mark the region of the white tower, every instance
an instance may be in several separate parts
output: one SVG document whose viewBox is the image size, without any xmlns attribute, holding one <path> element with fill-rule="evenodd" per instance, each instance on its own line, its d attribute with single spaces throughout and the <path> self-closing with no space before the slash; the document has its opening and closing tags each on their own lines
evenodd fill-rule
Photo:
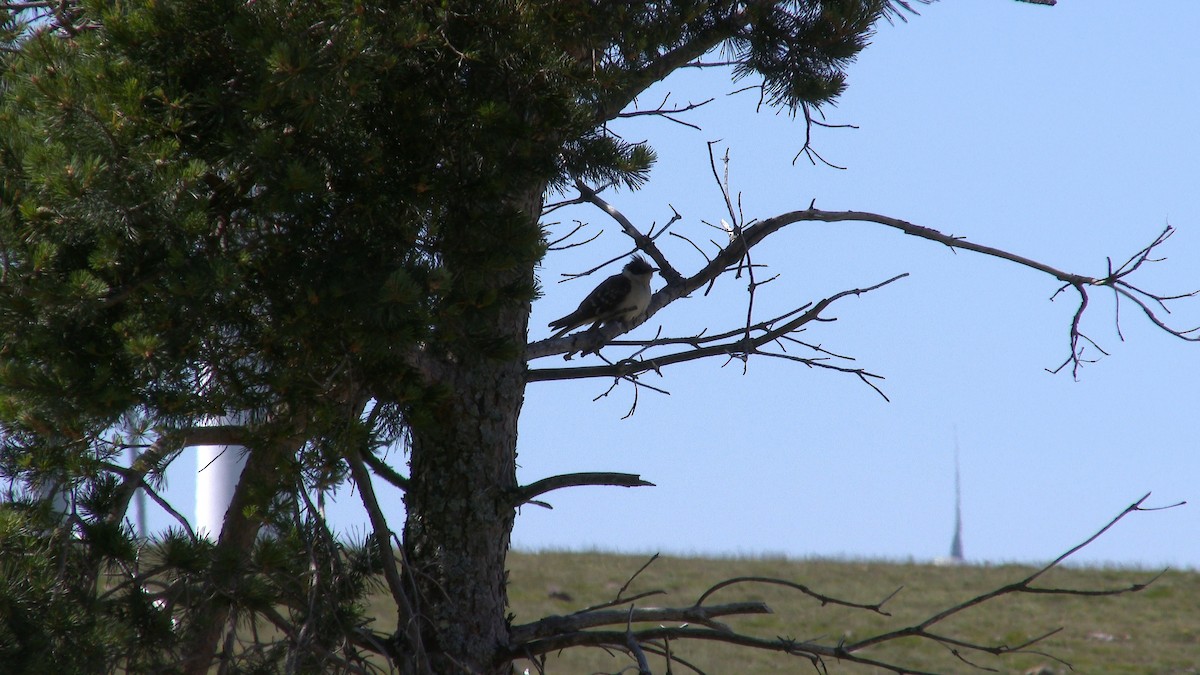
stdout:
<svg viewBox="0 0 1200 675">
<path fill-rule="evenodd" d="M 37 486 L 37 497 L 44 500 L 50 500 L 51 509 L 57 514 L 64 515 L 70 511 L 71 505 L 71 497 L 67 490 L 63 489 L 63 484 L 58 481 L 47 481 Z"/>
<path fill-rule="evenodd" d="M 198 536 L 216 540 L 220 536 L 223 522 L 246 461 L 246 451 L 242 446 L 232 445 L 197 446 L 196 508 L 195 515 L 195 529 Z"/>
<path fill-rule="evenodd" d="M 146 496 L 144 490 L 140 489 L 135 489 L 134 498 L 137 537 L 141 540 L 145 540 L 148 536 L 146 506 Z M 130 447 L 128 452 L 130 467 L 134 467 L 140 454 L 138 450 Z"/>
</svg>

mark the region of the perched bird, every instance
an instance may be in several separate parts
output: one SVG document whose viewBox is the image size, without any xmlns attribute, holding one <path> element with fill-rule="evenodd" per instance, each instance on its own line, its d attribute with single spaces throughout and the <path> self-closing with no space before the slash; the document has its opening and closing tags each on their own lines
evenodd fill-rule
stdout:
<svg viewBox="0 0 1200 675">
<path fill-rule="evenodd" d="M 615 321 L 628 322 L 636 318 L 646 310 L 651 297 L 650 280 L 657 268 L 652 267 L 643 257 L 634 256 L 619 273 L 606 279 L 587 295 L 575 311 L 547 324 L 558 331 L 551 338 L 556 338 L 580 326 L 591 323 L 593 330 L 603 323 Z"/>
</svg>

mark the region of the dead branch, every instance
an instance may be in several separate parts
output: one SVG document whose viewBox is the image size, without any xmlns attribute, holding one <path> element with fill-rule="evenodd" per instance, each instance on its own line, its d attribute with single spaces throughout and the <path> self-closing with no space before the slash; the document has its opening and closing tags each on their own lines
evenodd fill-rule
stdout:
<svg viewBox="0 0 1200 675">
<path fill-rule="evenodd" d="M 912 626 L 871 637 L 847 646 L 852 651 L 902 637 L 920 637 L 977 651 L 998 655 L 1023 651 L 1029 646 L 1054 634 L 1057 630 L 1015 647 L 1003 645 L 987 646 L 955 641 L 930 632 L 929 628 L 963 611 L 1004 595 L 1019 593 L 1058 595 L 1105 596 L 1124 594 L 1143 590 L 1160 577 L 1161 573 L 1145 582 L 1112 589 L 1081 589 L 1041 588 L 1030 586 L 1038 578 L 1093 542 L 1131 513 L 1142 511 L 1151 511 L 1177 507 L 1187 502 L 1181 502 L 1163 507 L 1146 508 L 1141 505 L 1151 496 L 1147 493 L 1082 542 L 1068 550 L 1043 567 L 1021 580 L 979 595 L 948 608 Z"/>
<path fill-rule="evenodd" d="M 597 330 L 529 343 L 525 356 L 531 360 L 555 354 L 594 353 L 615 338 L 647 320 L 664 307 L 714 282 L 717 277 L 742 267 L 746 252 L 772 234 L 789 225 L 800 222 L 863 222 L 881 225 L 952 249 L 969 251 L 1010 262 L 1054 278 L 1063 284 L 1051 298 L 1070 288 L 1078 294 L 1079 302 L 1068 329 L 1069 344 L 1068 355 L 1052 373 L 1069 366 L 1076 377 L 1081 366 L 1093 360 L 1084 351 L 1088 344 L 1103 356 L 1104 350 L 1082 331 L 1082 318 L 1089 305 L 1088 288 L 1110 288 L 1117 297 L 1133 302 L 1152 323 L 1169 334 L 1189 342 L 1200 342 L 1200 327 L 1180 328 L 1169 325 L 1162 315 L 1171 313 L 1168 305 L 1171 301 L 1195 297 L 1200 291 L 1172 294 L 1154 293 L 1134 283 L 1130 277 L 1147 263 L 1161 261 L 1155 255 L 1157 248 L 1166 242 L 1174 231 L 1169 225 L 1151 242 L 1114 270 L 1111 265 L 1104 276 L 1096 277 L 1069 272 L 1024 256 L 880 214 L 857 211 L 824 211 L 811 207 L 782 214 L 737 229 L 734 236 L 712 256 L 706 256 L 707 263 L 690 277 L 681 277 L 657 248 L 645 249 L 665 271 L 666 287 L 655 293 L 643 318 L 631 325 L 610 325 Z M 739 358 L 765 343 L 752 344 L 761 337 L 754 340 L 730 343 L 691 355 L 680 353 L 619 362 L 617 366 L 531 370 L 531 380 L 607 376 L 630 376 L 648 369 L 717 354 Z M 637 243 L 636 229 L 623 216 L 617 219 Z M 807 359 L 806 364 L 819 367 L 829 367 L 818 361 Z M 865 291 L 870 288 L 847 291 L 832 298 Z M 786 337 L 783 333 L 773 335 L 765 342 Z M 859 377 L 870 377 L 865 372 L 851 369 Z M 680 343 L 680 338 L 665 338 Z M 610 204 L 611 213 L 619 214 Z"/>
<path fill-rule="evenodd" d="M 621 625 L 629 623 L 652 623 L 677 622 L 699 624 L 721 631 L 732 632 L 729 627 L 715 620 L 719 617 L 773 613 L 766 603 L 755 601 L 745 601 L 719 605 L 678 608 L 658 608 L 624 609 L 586 612 L 563 616 L 550 616 L 531 623 L 512 627 L 511 639 L 516 643 L 552 636 L 566 630 L 582 630 L 609 625 Z"/>
<path fill-rule="evenodd" d="M 672 223 L 679 219 L 679 214 L 675 212 L 675 217 L 655 235 L 644 234 L 623 214 L 611 204 L 599 196 L 598 192 L 592 189 L 581 181 L 576 181 L 576 187 L 580 193 L 580 199 L 592 203 L 613 218 L 621 227 L 625 234 L 632 239 L 637 249 L 647 254 L 659 268 L 659 274 L 669 283 L 682 281 L 682 277 L 670 263 L 655 243 L 654 239 L 661 235 Z"/>
<path fill-rule="evenodd" d="M 832 124 L 826 123 L 822 120 L 818 120 L 813 117 L 812 107 L 805 103 L 800 106 L 805 122 L 805 139 L 801 148 L 792 159 L 793 166 L 804 155 L 814 167 L 819 163 L 833 169 L 846 170 L 845 166 L 836 165 L 827 160 L 816 151 L 812 143 L 812 131 L 814 127 L 835 128 L 849 128 L 856 129 L 856 125 L 844 124 Z M 818 107 L 817 112 L 823 115 Z"/>
<path fill-rule="evenodd" d="M 666 355 L 625 360 L 600 366 L 534 369 L 527 373 L 528 382 L 592 377 L 629 377 L 651 370 L 658 371 L 669 365 L 720 355 L 740 358 L 754 354 L 769 354 L 760 348 L 798 330 L 808 323 L 820 319 L 822 312 L 839 299 L 852 295 L 858 295 L 875 290 L 905 277 L 907 272 L 868 287 L 843 291 L 812 304 L 808 310 L 781 323 L 763 326 L 760 333 L 749 339 L 743 337 L 715 344 L 696 347 Z M 568 341 L 579 345 L 574 351 L 586 351 L 594 349 L 606 342 L 610 333 L 616 333 L 619 328 L 606 326 L 596 331 L 577 333 L 568 337 L 536 344 Z M 880 378 L 880 376 L 860 370 L 847 369 L 810 358 L 804 362 L 809 366 L 855 372 L 866 378 Z"/>
<path fill-rule="evenodd" d="M 196 541 L 198 538 L 195 532 L 186 518 L 163 497 L 147 482 L 143 479 L 139 481 L 139 486 L 145 494 L 177 522 L 192 541 Z"/>
<path fill-rule="evenodd" d="M 841 657 L 836 648 L 812 643 L 790 641 L 783 638 L 770 639 L 758 638 L 738 633 L 706 628 L 698 629 L 685 626 L 677 627 L 660 627 L 633 631 L 636 638 L 643 643 L 655 640 L 669 639 L 676 640 L 693 639 L 723 642 L 736 645 L 792 654 L 828 657 Z M 626 638 L 626 631 L 598 631 L 583 630 L 575 632 L 559 634 L 539 640 L 524 643 L 519 651 L 506 650 L 508 659 L 529 655 L 540 655 L 578 646 L 601 646 L 624 647 Z"/>
<path fill-rule="evenodd" d="M 402 581 L 395 557 L 392 552 L 391 541 L 394 536 L 388 525 L 374 492 L 369 473 L 363 460 L 363 456 L 357 448 L 351 447 L 346 455 L 353 480 L 357 486 L 363 506 L 367 511 L 383 566 L 385 580 L 398 609 L 398 631 L 405 636 L 410 647 L 414 650 L 413 661 L 418 673 L 432 673 L 428 658 L 424 653 L 421 632 L 421 619 Z"/>
<path fill-rule="evenodd" d="M 649 664 L 640 642 L 632 629 L 632 617 L 633 609 L 631 606 L 630 611 L 630 618 L 627 623 L 625 646 L 633 655 L 637 663 L 639 675 L 652 675 Z"/>
<path fill-rule="evenodd" d="M 814 591 L 806 585 L 777 578 L 753 576 L 730 578 L 715 584 L 700 595 L 695 604 L 699 607 L 710 596 L 720 590 L 737 584 L 752 583 L 779 585 L 799 591 L 803 594 L 818 600 L 822 606 L 829 605 L 835 605 L 870 611 L 885 616 L 892 616 L 889 612 L 883 610 L 883 605 L 896 596 L 902 589 L 897 589 L 878 602 L 867 604 L 848 601 L 825 595 Z"/>
<path fill-rule="evenodd" d="M 639 575 L 660 558 L 660 553 L 656 552 L 636 571 L 626 581 L 617 592 L 613 602 L 614 603 L 620 602 L 624 593 Z M 582 610 L 586 612 L 591 610 Z"/>
<path fill-rule="evenodd" d="M 741 201 L 740 194 L 738 200 L 739 208 L 735 210 L 732 199 L 729 174 L 730 166 L 730 157 L 728 147 L 722 159 L 724 170 L 723 175 L 718 174 L 713 148 L 715 141 L 707 144 L 711 171 L 725 205 L 731 221 L 721 220 L 721 229 L 725 231 L 731 242 L 742 235 L 745 224 L 744 215 L 740 208 Z M 751 339 L 755 300 L 758 287 L 778 277 L 772 277 L 764 282 L 757 282 L 754 272 L 755 266 L 751 257 L 750 247 L 746 247 L 744 255 L 739 261 L 734 275 L 734 279 L 740 279 L 743 269 L 748 276 L 745 326 L 742 334 L 745 340 Z M 748 354 L 740 356 L 745 374 L 749 363 Z M 706 296 L 713 286 L 711 282 L 706 290 Z"/>
<path fill-rule="evenodd" d="M 536 497 L 551 491 L 568 487 L 589 486 L 653 487 L 654 484 L 644 480 L 639 475 L 633 474 L 606 472 L 582 472 L 552 476 L 536 481 L 530 484 L 518 487 L 514 492 L 513 498 L 514 506 L 519 506 L 523 504 L 533 502 Z"/>
<path fill-rule="evenodd" d="M 715 100 L 711 97 L 698 103 L 691 103 L 667 108 L 667 102 L 671 96 L 669 92 L 655 109 L 636 110 L 618 113 L 617 118 L 627 118 L 643 116 L 654 116 L 661 117 L 670 121 L 693 129 L 700 130 L 700 126 L 678 119 L 675 115 L 695 110 L 708 104 Z"/>
<path fill-rule="evenodd" d="M 583 246 L 592 242 L 599 238 L 604 231 L 599 230 L 593 235 L 584 240 L 570 243 L 564 243 L 586 226 L 585 222 L 576 220 L 574 228 L 566 234 L 556 239 L 546 243 L 546 251 L 552 251 L 565 250 Z"/>
<path fill-rule="evenodd" d="M 178 451 L 181 446 L 174 442 L 166 442 L 166 435 L 160 435 L 159 439 L 150 447 L 139 453 L 136 460 L 127 468 L 114 465 L 106 465 L 108 469 L 122 477 L 122 482 L 116 493 L 106 518 L 111 523 L 120 522 L 125 518 L 130 504 L 138 489 L 146 489 L 151 498 L 161 505 L 161 498 L 157 493 L 150 490 L 145 478 L 151 471 L 171 454 Z M 167 512 L 176 517 L 185 527 L 192 539 L 196 539 L 186 519 L 178 515 L 172 508 Z"/>
<path fill-rule="evenodd" d="M 692 606 L 667 608 L 636 608 L 633 601 L 662 591 L 641 594 L 566 616 L 552 616 L 513 628 L 502 658 L 533 658 L 560 650 L 575 647 L 599 647 L 624 652 L 633 658 L 640 672 L 648 672 L 645 652 L 662 656 L 670 663 L 679 662 L 666 641 L 705 640 L 788 654 L 807 659 L 823 673 L 827 658 L 870 666 L 896 673 L 922 673 L 897 664 L 870 658 L 863 653 L 869 648 L 904 638 L 919 638 L 945 647 L 960 662 L 982 670 L 990 670 L 970 660 L 970 654 L 1036 654 L 1068 664 L 1050 654 L 1031 649 L 1062 630 L 1058 627 L 1015 645 L 978 643 L 935 632 L 932 628 L 951 616 L 1007 594 L 1028 593 L 1047 595 L 1117 595 L 1142 590 L 1160 577 L 1118 588 L 1082 589 L 1034 587 L 1032 583 L 1075 553 L 1092 543 L 1130 513 L 1174 508 L 1182 503 L 1161 507 L 1144 507 L 1149 493 L 1118 514 L 1092 535 L 1023 579 L 979 595 L 941 611 L 916 624 L 878 634 L 852 643 L 823 644 L 784 637 L 766 638 L 740 633 L 716 618 L 766 613 L 771 611 L 765 603 L 745 602 L 705 606 L 704 602 L 717 591 L 742 583 L 771 583 L 793 588 L 825 605 L 835 604 L 891 616 L 882 606 L 898 594 L 899 589 L 877 603 L 857 603 L 818 593 L 800 583 L 766 577 L 739 577 L 719 582 L 703 592 Z M 623 625 L 625 630 L 593 630 L 600 627 Z M 602 609 L 629 602 L 628 610 Z M 639 569 L 630 580 L 656 559 L 657 555 Z M 658 624 L 639 628 L 637 624 Z"/>
<path fill-rule="evenodd" d="M 407 491 L 409 484 L 409 479 L 400 474 L 382 459 L 369 452 L 361 454 L 362 461 L 376 474 L 395 487 L 403 491 Z"/>
</svg>

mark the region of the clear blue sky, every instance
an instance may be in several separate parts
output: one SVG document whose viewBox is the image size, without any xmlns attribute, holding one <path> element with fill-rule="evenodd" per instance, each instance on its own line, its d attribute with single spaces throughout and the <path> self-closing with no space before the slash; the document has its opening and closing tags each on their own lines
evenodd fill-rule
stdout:
<svg viewBox="0 0 1200 675">
<path fill-rule="evenodd" d="M 514 549 L 578 549 L 695 554 L 826 556 L 927 560 L 947 554 L 952 534 L 954 437 L 961 449 L 966 557 L 974 561 L 1047 561 L 1080 541 L 1148 491 L 1151 505 L 1193 501 L 1175 510 L 1132 515 L 1075 559 L 1080 562 L 1200 568 L 1200 346 L 1161 333 L 1124 302 L 1119 340 L 1110 295 L 1096 291 L 1082 329 L 1112 354 L 1072 376 L 1044 372 L 1065 359 L 1074 296 L 1048 301 L 1058 284 L 1029 269 L 921 241 L 870 223 L 795 224 L 755 250 L 754 259 L 782 276 L 758 293 L 756 317 L 908 271 L 908 279 L 833 307 L 837 322 L 811 328 L 806 339 L 857 359 L 857 364 L 881 375 L 890 404 L 852 377 L 765 358 L 750 360 L 748 372 L 715 359 L 676 367 L 646 380 L 672 394 L 641 391 L 635 416 L 622 420 L 634 395 L 627 384 L 593 403 L 611 384 L 604 380 L 530 384 L 520 425 L 520 480 L 576 471 L 638 472 L 657 488 L 575 488 L 546 495 L 554 510 L 525 507 L 513 535 Z M 806 207 L 877 212 L 992 245 L 1074 272 L 1102 276 L 1107 255 L 1120 262 L 1153 239 L 1168 222 L 1179 231 L 1160 251 L 1168 258 L 1135 276 L 1151 290 L 1173 293 L 1200 289 L 1200 133 L 1197 129 L 1200 3 L 1064 0 L 1052 8 L 999 0 L 929 4 L 907 22 L 884 26 L 850 71 L 849 88 L 828 119 L 860 128 L 817 131 L 816 149 L 846 171 L 790 161 L 803 142 L 803 124 L 772 112 L 755 113 L 755 95 L 723 96 L 736 88 L 712 71 L 682 73 L 639 101 L 653 108 L 668 91 L 677 104 L 718 95 L 717 101 L 686 118 L 702 131 L 647 118 L 613 127 L 630 140 L 649 139 L 661 157 L 647 188 L 605 196 L 641 227 L 670 218 L 672 204 L 684 218 L 673 229 L 703 241 L 714 234 L 701 221 L 717 222 L 725 213 L 708 168 L 706 141 L 719 140 L 732 156 L 731 177 L 748 220 Z M 626 250 L 628 242 L 598 209 L 555 212 L 565 227 L 578 218 L 606 232 L 590 246 L 551 255 L 540 274 L 546 291 L 531 319 L 531 340 L 549 336 L 545 323 L 573 309 L 595 279 L 557 284 L 562 272 L 579 271 Z M 630 337 L 734 328 L 745 320 L 744 283 L 729 279 L 710 296 L 679 301 L 656 315 Z M 341 531 L 361 534 L 365 526 L 354 495 L 341 495 L 332 512 Z M 685 274 L 704 263 L 681 239 L 662 239 L 666 253 Z M 1174 326 L 1200 326 L 1200 298 L 1172 304 Z M 190 505 L 191 476 L 174 471 L 170 495 Z M 383 486 L 394 528 L 403 524 L 399 494 Z M 563 365 L 555 356 L 532 366 Z"/>
</svg>

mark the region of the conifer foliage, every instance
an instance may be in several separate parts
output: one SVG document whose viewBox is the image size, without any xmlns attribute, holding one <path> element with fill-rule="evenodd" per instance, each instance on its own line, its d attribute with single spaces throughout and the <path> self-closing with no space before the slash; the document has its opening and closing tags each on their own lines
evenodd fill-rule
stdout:
<svg viewBox="0 0 1200 675">
<path fill-rule="evenodd" d="M 202 673 L 215 661 L 237 669 L 365 667 L 367 655 L 409 670 L 505 670 L 496 656 L 505 640 L 503 559 L 515 505 L 496 496 L 515 487 L 515 428 L 522 398 L 527 316 L 536 292 L 533 270 L 545 251 L 539 220 L 543 196 L 578 180 L 639 186 L 656 158 L 651 148 L 606 134 L 604 125 L 643 89 L 721 44 L 736 52 L 740 77 L 762 76 L 772 103 L 791 108 L 831 101 L 843 88 L 843 70 L 886 7 L 877 2 L 602 2 L 416 1 L 398 3 L 184 0 L 176 3 L 7 3 L 0 112 L 0 275 L 0 423 L 4 432 L 0 467 L 12 487 L 0 537 L 5 554 L 24 550 L 32 583 L 4 586 L 8 620 L 0 630 L 0 651 L 11 658 L 79 658 L 91 669 L 174 667 Z M 129 532 L 127 510 L 136 487 L 154 488 L 183 448 L 206 440 L 249 447 L 248 467 L 219 542 L 209 542 L 180 527 L 143 546 Z M 356 549 L 334 541 L 307 498 L 351 478 L 357 466 L 389 471 L 375 453 L 400 440 L 410 449 L 411 476 L 403 477 L 409 514 L 402 539 L 378 529 Z M 395 541 L 401 543 L 399 631 L 375 635 L 362 622 L 361 601 Z M 272 635 L 232 641 L 230 628 L 252 620 Z M 131 469 L 123 460 L 131 446 L 143 454 Z"/>
</svg>

